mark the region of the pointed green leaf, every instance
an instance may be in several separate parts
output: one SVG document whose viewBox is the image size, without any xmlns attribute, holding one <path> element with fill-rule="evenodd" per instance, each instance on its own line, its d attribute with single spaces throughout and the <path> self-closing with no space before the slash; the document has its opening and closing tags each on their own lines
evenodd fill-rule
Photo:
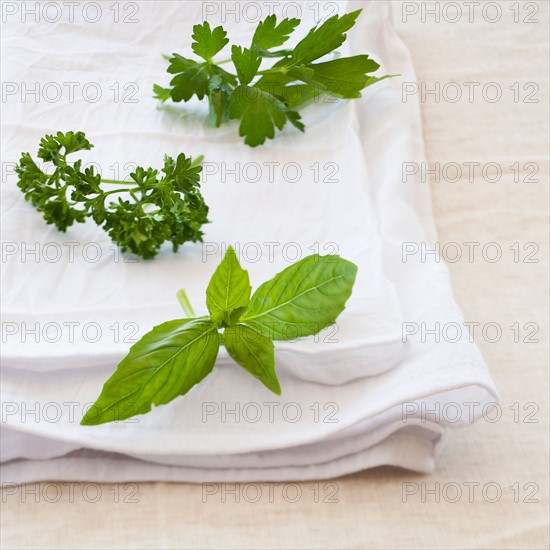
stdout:
<svg viewBox="0 0 550 550">
<path fill-rule="evenodd" d="M 250 301 L 251 289 L 248 272 L 241 267 L 236 254 L 233 248 L 229 247 L 222 261 L 214 273 L 211 279 L 206 292 L 207 298 L 207 306 L 212 319 L 215 323 L 228 325 L 233 324 L 237 321 L 233 313 L 241 308 L 246 308 Z"/>
<path fill-rule="evenodd" d="M 168 403 L 178 396 L 186 394 L 193 386 L 205 378 L 213 370 L 219 347 L 219 335 L 215 326 L 208 318 L 184 319 L 170 321 L 156 327 L 130 348 L 130 352 L 105 384 L 99 397 L 81 421 L 81 425 L 95 425 L 113 421 L 119 421 L 140 414 L 144 414 L 150 411 L 153 405 L 157 406 Z"/>
<path fill-rule="evenodd" d="M 356 265 L 337 256 L 327 256 L 311 255 L 292 265 L 258 288 L 252 297 L 249 307 L 240 320 L 273 340 L 287 340 L 312 335 L 335 323 L 338 316 L 344 309 L 346 302 L 351 294 L 357 272 Z"/>
<path fill-rule="evenodd" d="M 269 389 L 277 395 L 281 395 L 281 388 L 275 372 L 274 346 L 271 340 L 251 327 L 239 323 L 235 326 L 226 329 L 224 333 L 224 338 L 225 346 L 229 354 L 234 360 L 251 374 L 259 380 Z"/>
</svg>

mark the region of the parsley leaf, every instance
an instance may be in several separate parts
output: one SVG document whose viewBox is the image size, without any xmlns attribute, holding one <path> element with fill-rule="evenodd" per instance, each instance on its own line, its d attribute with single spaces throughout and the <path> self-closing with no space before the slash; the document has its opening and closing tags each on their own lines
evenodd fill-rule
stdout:
<svg viewBox="0 0 550 550">
<path fill-rule="evenodd" d="M 169 59 L 168 73 L 175 75 L 170 82 L 170 89 L 154 84 L 155 97 L 163 102 L 171 98 L 175 102 L 187 102 L 196 97 L 201 100 L 208 96 L 209 108 L 208 124 L 217 127 L 231 119 L 240 119 L 239 134 L 245 138 L 245 143 L 253 147 L 263 144 L 270 139 L 289 122 L 301 131 L 305 129 L 297 109 L 326 94 L 345 99 L 359 98 L 363 89 L 390 76 L 375 77 L 371 74 L 380 66 L 365 54 L 313 63 L 338 49 L 346 40 L 348 31 L 353 27 L 362 10 L 358 10 L 341 16 L 335 15 L 312 29 L 293 49 L 273 50 L 286 43 L 300 22 L 300 19 L 284 19 L 279 22 L 274 14 L 259 22 L 249 47 L 232 45 L 230 59 L 214 62 L 214 56 L 229 43 L 225 30 L 220 26 L 212 30 L 208 22 L 194 27 L 192 50 L 205 61 L 198 62 L 175 53 Z M 270 68 L 262 69 L 262 61 L 268 58 L 280 58 Z M 223 69 L 220 65 L 232 61 L 236 74 Z"/>
<path fill-rule="evenodd" d="M 168 71 L 177 75 L 169 82 L 172 87 L 171 94 L 172 99 L 176 102 L 183 101 L 187 102 L 195 95 L 200 99 L 204 98 L 208 90 L 208 84 L 210 76 L 208 64 L 198 63 L 192 60 L 181 57 L 176 54 L 172 60 Z"/>
<path fill-rule="evenodd" d="M 342 45 L 348 36 L 344 33 L 353 27 L 362 10 L 355 11 L 341 16 L 336 15 L 326 20 L 321 26 L 311 29 L 307 36 L 297 44 L 292 53 L 291 57 L 293 65 L 308 64 L 328 54 Z"/>
<path fill-rule="evenodd" d="M 71 153 L 82 150 L 89 150 L 93 147 L 86 138 L 84 132 L 73 132 L 71 131 L 66 133 L 58 132 L 55 136 L 51 135 L 47 135 L 41 139 L 37 156 L 46 162 L 50 161 L 57 165 L 60 161 L 60 152 L 63 148 L 65 156 Z"/>
<path fill-rule="evenodd" d="M 19 178 L 18 185 L 25 197 L 43 216 L 46 223 L 54 225 L 63 232 L 75 223 L 82 223 L 91 218 L 106 231 L 112 240 L 121 247 L 122 251 L 130 251 L 146 259 L 154 258 L 165 241 L 171 241 L 175 253 L 179 246 L 189 241 L 196 242 L 202 239 L 201 226 L 207 222 L 208 208 L 200 192 L 200 175 L 202 168 L 182 153 L 176 159 L 166 156 L 161 172 L 152 168 L 137 167 L 130 175 L 130 181 L 105 180 L 92 166 L 83 170 L 81 159 L 69 165 L 66 157 L 72 153 L 83 150 L 90 150 L 93 146 L 86 138 L 84 132 L 58 132 L 55 136 L 48 135 L 41 139 L 38 155 L 43 161 L 51 162 L 55 169 L 50 175 L 39 168 L 29 153 L 23 153 L 15 170 Z M 105 190 L 102 184 L 115 185 L 119 188 Z"/>
<path fill-rule="evenodd" d="M 288 39 L 300 22 L 300 19 L 284 19 L 278 26 L 276 14 L 272 14 L 263 21 L 260 21 L 253 37 L 252 46 L 261 51 L 268 54 L 267 50 L 283 45 Z"/>
<path fill-rule="evenodd" d="M 220 26 L 212 30 L 208 22 L 206 21 L 201 25 L 195 25 L 193 29 L 194 33 L 192 37 L 194 41 L 192 48 L 195 53 L 207 61 L 211 61 L 213 57 L 227 45 L 230 40 L 226 38 L 227 34 L 226 31 Z"/>
<path fill-rule="evenodd" d="M 235 89 L 230 98 L 229 115 L 231 119 L 240 119 L 239 135 L 245 137 L 245 143 L 253 147 L 264 143 L 267 138 L 273 139 L 275 135 L 275 127 L 282 130 L 287 121 L 287 106 L 276 97 L 256 87 L 241 85 Z M 299 120 L 297 112 L 294 116 Z"/>
<path fill-rule="evenodd" d="M 171 89 L 167 88 L 164 88 L 156 84 L 154 86 L 154 99 L 158 99 L 162 102 L 164 102 L 170 99 L 171 97 Z"/>
<path fill-rule="evenodd" d="M 326 91 L 334 95 L 344 98 L 352 99 L 361 97 L 361 90 L 366 87 L 371 79 L 367 74 L 377 70 L 380 65 L 366 55 L 360 55 L 347 58 L 341 58 L 322 63 L 312 64 L 308 68 L 311 72 L 310 74 L 302 77 L 302 80 L 313 84 L 317 83 Z"/>
<path fill-rule="evenodd" d="M 231 85 L 223 74 L 215 74 L 209 81 L 208 85 L 209 101 L 209 122 L 211 126 L 219 127 L 222 122 L 229 120 L 229 116 L 227 110 L 228 101 L 232 90 Z"/>
<path fill-rule="evenodd" d="M 207 289 L 207 304 L 211 317 L 172 320 L 156 327 L 130 348 L 129 352 L 105 384 L 97 400 L 81 421 L 82 425 L 93 425 L 122 420 L 138 414 L 146 414 L 154 406 L 165 404 L 189 391 L 213 370 L 220 345 L 224 345 L 229 355 L 242 367 L 278 396 L 282 392 L 275 370 L 274 339 L 294 339 L 298 336 L 313 335 L 334 322 L 343 309 L 351 294 L 357 270 L 355 265 L 337 256 L 310 256 L 289 267 L 259 287 L 251 299 L 248 273 L 241 267 L 234 250 L 230 247 L 212 277 Z M 179 290 L 178 298 L 187 310 L 191 309 L 184 291 Z"/>
<path fill-rule="evenodd" d="M 245 48 L 243 49 L 239 46 L 232 46 L 232 61 L 236 68 L 238 77 L 241 84 L 246 85 L 250 83 L 253 80 L 257 73 L 261 64 L 261 58 L 257 51 L 253 49 L 249 50 Z"/>
</svg>

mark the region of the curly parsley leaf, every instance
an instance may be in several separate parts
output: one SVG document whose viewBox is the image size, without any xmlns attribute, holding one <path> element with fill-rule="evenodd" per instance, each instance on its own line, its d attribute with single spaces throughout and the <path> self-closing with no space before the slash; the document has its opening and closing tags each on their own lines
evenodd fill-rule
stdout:
<svg viewBox="0 0 550 550">
<path fill-rule="evenodd" d="M 189 241 L 194 242 L 202 240 L 201 226 L 207 222 L 208 208 L 200 192 L 200 173 L 203 169 L 182 153 L 176 159 L 166 156 L 162 170 L 138 167 L 130 175 L 130 181 L 105 180 L 92 166 L 82 170 L 82 160 L 69 164 L 66 157 L 70 154 L 82 150 L 90 150 L 93 146 L 86 138 L 83 132 L 58 132 L 55 136 L 48 135 L 41 139 L 38 155 L 43 161 L 51 162 L 55 168 L 52 174 L 43 172 L 28 153 L 23 153 L 15 170 L 19 178 L 18 185 L 25 197 L 43 216 L 46 223 L 54 225 L 63 232 L 75 223 L 82 223 L 91 218 L 106 231 L 112 240 L 121 247 L 122 251 L 130 251 L 146 259 L 154 258 L 165 241 L 171 241 L 175 252 L 181 244 Z M 103 184 L 119 186 L 106 190 Z"/>
<path fill-rule="evenodd" d="M 358 10 L 341 16 L 335 15 L 312 29 L 293 49 L 273 50 L 286 43 L 301 21 L 297 19 L 285 19 L 278 23 L 276 15 L 271 15 L 258 24 L 249 47 L 232 45 L 230 59 L 214 62 L 215 55 L 229 43 L 225 30 L 220 26 L 212 30 L 208 22 L 194 27 L 192 48 L 204 61 L 198 62 L 175 53 L 169 60 L 168 73 L 174 75 L 168 88 L 154 85 L 155 97 L 163 102 L 170 98 L 175 102 L 189 102 L 194 96 L 200 100 L 209 97 L 209 125 L 218 127 L 224 122 L 234 118 L 240 120 L 240 134 L 248 145 L 254 147 L 274 138 L 277 130 L 282 130 L 288 121 L 302 132 L 304 127 L 297 110 L 324 95 L 329 94 L 336 98 L 348 99 L 359 98 L 363 89 L 390 76 L 377 77 L 371 76 L 380 66 L 366 54 L 314 63 L 339 48 L 346 40 L 348 31 L 353 27 L 362 10 Z M 269 58 L 280 58 L 270 68 L 262 69 L 262 61 Z M 223 69 L 220 65 L 232 61 L 236 74 Z"/>
<path fill-rule="evenodd" d="M 86 138 L 84 132 L 74 132 L 70 131 L 66 133 L 58 132 L 55 136 L 51 135 L 47 135 L 41 139 L 37 156 L 46 162 L 50 161 L 56 164 L 61 162 L 61 150 L 64 149 L 63 156 L 82 150 L 90 150 L 93 146 Z"/>
<path fill-rule="evenodd" d="M 208 308 L 212 317 L 173 320 L 156 327 L 135 344 L 105 384 L 96 402 L 80 422 L 86 426 L 121 420 L 150 411 L 152 407 L 165 404 L 186 393 L 213 370 L 220 345 L 224 345 L 231 358 L 278 396 L 282 393 L 275 369 L 275 349 L 273 340 L 294 339 L 298 336 L 313 335 L 337 320 L 351 294 L 357 270 L 355 265 L 337 256 L 310 256 L 289 267 L 259 287 L 251 299 L 248 273 L 240 266 L 235 251 L 230 247 L 211 279 L 206 292 Z M 192 310 L 184 291 L 180 290 L 177 297 L 187 311 Z"/>
</svg>

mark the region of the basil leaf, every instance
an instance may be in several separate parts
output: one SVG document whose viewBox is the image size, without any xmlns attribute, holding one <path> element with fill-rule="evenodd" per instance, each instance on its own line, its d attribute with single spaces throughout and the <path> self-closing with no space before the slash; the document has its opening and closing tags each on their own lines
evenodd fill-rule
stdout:
<svg viewBox="0 0 550 550">
<path fill-rule="evenodd" d="M 160 406 L 187 392 L 203 379 L 213 370 L 221 342 L 235 361 L 277 395 L 281 395 L 281 388 L 275 371 L 274 340 L 288 340 L 315 334 L 336 321 L 351 294 L 357 272 L 357 266 L 337 256 L 312 255 L 289 267 L 259 287 L 252 297 L 248 274 L 240 265 L 234 249 L 230 247 L 213 275 L 207 290 L 207 304 L 212 317 L 205 317 L 170 321 L 156 327 L 132 347 L 129 353 L 106 383 L 98 399 L 81 421 L 81 425 L 94 425 L 123 420 L 132 416 L 149 412 L 153 405 Z M 222 339 L 217 331 L 221 325 L 225 328 Z M 170 165 L 176 173 L 179 168 Z"/>
<path fill-rule="evenodd" d="M 275 372 L 274 346 L 271 340 L 254 329 L 246 325 L 240 323 L 235 326 L 226 329 L 224 333 L 224 338 L 225 346 L 229 354 L 234 360 L 251 374 L 259 380 L 269 389 L 277 395 L 281 395 L 281 388 Z"/>
<path fill-rule="evenodd" d="M 339 314 L 344 310 L 346 302 L 351 294 L 357 272 L 356 265 L 337 256 L 327 256 L 311 255 L 292 265 L 258 288 L 252 297 L 249 307 L 239 320 L 274 340 L 286 340 L 303 337 L 315 334 L 324 328 L 334 324 Z"/>
<path fill-rule="evenodd" d="M 229 325 L 233 324 L 239 319 L 232 315 L 233 311 L 247 307 L 250 301 L 251 289 L 248 272 L 241 267 L 236 254 L 233 248 L 229 247 L 225 255 L 223 260 L 217 268 L 211 279 L 206 292 L 207 298 L 207 306 L 213 321 L 221 326 L 222 324 Z"/>
<path fill-rule="evenodd" d="M 150 411 L 153 405 L 157 406 L 168 403 L 178 396 L 186 394 L 192 387 L 206 377 L 213 370 L 219 347 L 219 335 L 215 326 L 208 318 L 174 320 L 157 326 L 132 347 L 129 353 L 118 366 L 114 373 L 105 384 L 98 399 L 81 421 L 81 425 L 95 425 L 113 421 L 119 421 L 140 414 L 144 414 Z"/>
</svg>

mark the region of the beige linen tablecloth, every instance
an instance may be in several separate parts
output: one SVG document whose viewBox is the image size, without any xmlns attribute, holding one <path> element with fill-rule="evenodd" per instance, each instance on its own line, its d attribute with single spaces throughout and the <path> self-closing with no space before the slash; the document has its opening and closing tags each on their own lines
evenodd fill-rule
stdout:
<svg viewBox="0 0 550 550">
<path fill-rule="evenodd" d="M 501 409 L 466 430 L 454 432 L 432 476 L 424 476 L 386 467 L 323 483 L 231 486 L 144 483 L 134 486 L 97 485 L 72 487 L 61 484 L 33 485 L 2 497 L 1 544 L 3 548 L 200 548 L 549 548 L 548 517 L 548 214 L 548 2 L 500 2 L 472 4 L 472 22 L 466 5 L 458 3 L 463 11 L 461 21 L 453 23 L 457 9 L 439 2 L 439 22 L 429 12 L 435 2 L 394 2 L 395 24 L 412 53 L 420 85 L 432 90 L 438 81 L 442 96 L 427 95 L 422 105 L 427 156 L 432 168 L 440 162 L 441 178 L 430 176 L 440 244 L 459 243 L 463 258 L 449 264 L 456 297 L 468 322 L 479 323 L 473 335 L 485 356 L 501 397 Z M 460 164 L 463 178 L 455 182 L 454 164 Z M 466 163 L 481 163 L 472 167 L 474 182 L 470 182 Z M 503 329 L 499 342 L 492 342 L 495 327 Z M 456 245 L 446 247 L 450 261 L 455 259 Z M 496 249 L 502 249 L 502 259 L 492 262 Z M 501 180 L 491 182 L 498 168 L 502 168 Z M 491 103 L 499 86 L 503 98 Z M 457 88 L 463 92 L 463 98 L 455 102 Z"/>
</svg>

